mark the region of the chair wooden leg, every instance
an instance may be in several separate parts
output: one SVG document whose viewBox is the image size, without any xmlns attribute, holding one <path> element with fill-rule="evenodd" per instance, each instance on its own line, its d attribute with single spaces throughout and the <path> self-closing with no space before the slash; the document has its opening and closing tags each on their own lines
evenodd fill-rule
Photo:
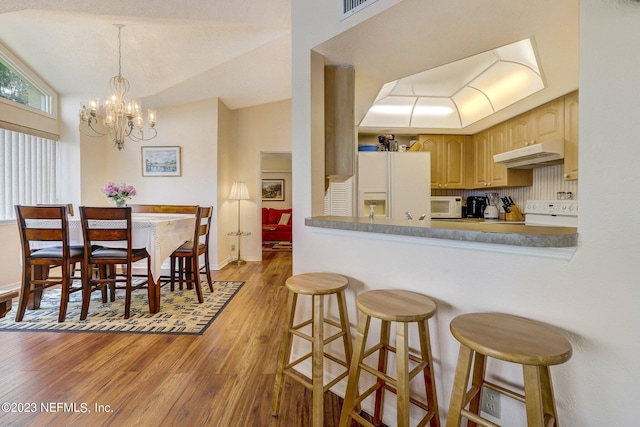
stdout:
<svg viewBox="0 0 640 427">
<path fill-rule="evenodd" d="M 353 355 L 350 366 L 348 380 L 340 420 L 340 427 L 348 427 L 351 423 L 351 413 L 356 406 L 355 402 L 358 397 L 358 386 L 361 369 L 362 356 L 365 351 L 366 341 L 370 324 L 370 318 L 366 313 L 361 313 L 359 319 L 355 345 L 353 349 Z"/>
<path fill-rule="evenodd" d="M 452 392 L 447 419 L 446 427 L 460 427 L 462 418 L 461 413 L 466 398 L 467 386 L 471 369 L 472 358 L 473 354 L 472 350 L 464 345 L 460 345 L 459 354 L 454 379 Z"/>
<path fill-rule="evenodd" d="M 170 290 L 173 291 L 175 290 L 175 283 L 176 267 L 175 269 L 176 257 L 171 255 L 170 260 Z"/>
<path fill-rule="evenodd" d="M 313 316 L 313 352 L 312 359 L 313 409 L 313 427 L 324 427 L 324 370 L 324 299 L 324 295 L 313 295 L 313 302 L 314 311 Z"/>
<path fill-rule="evenodd" d="M 184 258 L 182 257 L 178 257 L 178 285 L 180 290 L 183 290 L 183 286 L 185 278 L 184 262 L 183 264 Z"/>
<path fill-rule="evenodd" d="M 478 391 L 470 401 L 469 406 L 469 411 L 480 416 L 481 409 L 480 405 L 481 403 L 482 387 L 484 380 L 487 359 L 485 355 L 475 352 L 473 365 L 473 369 L 471 377 L 471 384 L 474 389 Z M 476 422 L 468 421 L 468 427 L 477 427 Z"/>
<path fill-rule="evenodd" d="M 160 279 L 156 282 L 153 277 L 151 271 L 150 263 L 148 260 L 147 265 L 148 265 L 147 272 L 147 284 L 149 307 L 149 312 L 152 314 L 157 313 L 160 309 L 160 298 L 161 286 Z"/>
<path fill-rule="evenodd" d="M 396 322 L 396 361 L 397 383 L 397 427 L 410 427 L 410 401 L 409 376 L 408 327 L 408 322 Z"/>
<path fill-rule="evenodd" d="M 523 365 L 525 400 L 527 419 L 527 425 L 530 427 L 543 427 L 544 414 L 543 413 L 543 397 L 541 387 L 540 369 L 536 366 L 527 365 Z"/>
<path fill-rule="evenodd" d="M 127 319 L 130 317 L 130 309 L 131 303 L 132 289 L 131 276 L 127 274 L 126 283 L 125 303 L 124 314 L 124 318 Z"/>
<path fill-rule="evenodd" d="M 290 292 L 288 293 L 286 313 L 282 328 L 283 329 L 282 338 L 278 360 L 272 405 L 272 415 L 277 416 L 280 410 L 281 403 L 284 384 L 284 367 L 288 364 L 292 348 L 293 341 L 293 337 L 290 331 L 293 326 L 297 298 L 297 294 Z"/>
<path fill-rule="evenodd" d="M 18 322 L 22 321 L 29 301 L 31 290 L 30 280 L 32 273 L 31 274 L 32 265 L 23 265 L 22 276 L 22 283 L 16 315 L 15 321 Z"/>
<path fill-rule="evenodd" d="M 382 320 L 381 325 L 380 339 L 381 347 L 378 353 L 378 365 L 377 370 L 380 372 L 387 372 L 388 355 L 388 350 L 390 339 L 390 322 Z M 378 387 L 376 391 L 374 414 L 374 425 L 382 425 L 384 401 L 384 389 L 385 381 L 379 377 L 377 380 Z"/>
<path fill-rule="evenodd" d="M 554 421 L 553 426 L 558 427 L 558 422 L 557 411 L 550 372 L 550 368 L 547 366 L 540 366 L 539 371 L 542 393 L 542 400 L 543 410 L 545 417 L 545 426 L 547 425 L 546 421 L 546 417 L 551 417 Z"/>
<path fill-rule="evenodd" d="M 439 412 L 434 374 L 432 354 L 430 340 L 430 336 L 428 324 L 428 320 L 423 321 L 418 323 L 419 334 L 421 350 L 421 358 L 428 361 L 428 365 L 425 366 L 423 375 L 425 384 L 428 409 L 433 412 L 431 420 L 429 421 L 430 427 L 440 427 Z"/>
<path fill-rule="evenodd" d="M 64 322 L 66 317 L 67 306 L 69 299 L 69 291 L 72 284 L 72 274 L 70 274 L 70 268 L 72 268 L 73 264 L 69 265 L 60 265 L 61 273 L 61 292 L 58 322 Z"/>
<path fill-rule="evenodd" d="M 185 281 L 185 288 L 191 290 L 189 289 L 193 289 L 195 278 L 194 280 L 193 262 L 192 258 L 188 259 L 185 259 L 185 268 L 186 272 Z"/>
<path fill-rule="evenodd" d="M 30 290 L 29 297 L 27 307 L 32 310 L 40 308 L 41 301 L 43 289 L 39 287 L 30 287 L 31 291 Z M 39 279 L 44 279 L 48 278 L 49 274 L 49 265 L 31 265 L 30 277 L 36 280 Z"/>
<path fill-rule="evenodd" d="M 92 272 L 92 265 L 88 265 L 84 266 L 85 272 L 82 276 L 82 304 L 81 311 L 80 320 L 85 320 L 87 316 L 90 302 L 91 294 L 91 286 L 89 282 Z"/>
<path fill-rule="evenodd" d="M 213 283 L 211 275 L 211 270 L 210 266 L 208 248 L 207 249 L 204 256 L 205 256 L 205 273 L 208 285 L 211 292 L 213 292 Z"/>
<path fill-rule="evenodd" d="M 195 288 L 197 297 L 199 303 L 203 303 L 204 299 L 200 282 L 200 270 L 198 264 L 198 256 L 193 257 L 191 264 L 192 264 L 191 270 L 192 268 L 192 283 Z"/>
</svg>

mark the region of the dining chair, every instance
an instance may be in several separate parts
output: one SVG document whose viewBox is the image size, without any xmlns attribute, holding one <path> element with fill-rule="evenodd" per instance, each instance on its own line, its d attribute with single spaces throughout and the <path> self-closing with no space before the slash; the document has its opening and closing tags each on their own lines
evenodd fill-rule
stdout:
<svg viewBox="0 0 640 427">
<path fill-rule="evenodd" d="M 132 291 L 145 287 L 148 288 L 149 309 L 152 314 L 157 311 L 155 295 L 158 290 L 151 273 L 150 255 L 145 248 L 132 248 L 132 230 L 131 207 L 92 207 L 80 206 L 80 212 L 84 243 L 83 303 L 81 313 L 81 321 L 87 318 L 91 292 L 100 289 L 104 293 L 107 287 L 111 290 L 111 300 L 115 300 L 115 289 L 122 289 L 126 290 L 125 301 L 124 318 L 128 319 L 130 314 Z M 132 264 L 142 260 L 147 260 L 147 273 L 133 284 Z M 92 277 L 90 273 L 95 265 L 98 270 L 98 274 Z M 95 247 L 97 241 L 100 245 Z"/>
<path fill-rule="evenodd" d="M 22 246 L 22 281 L 18 307 L 16 315 L 16 322 L 22 321 L 30 298 L 39 298 L 43 290 L 52 286 L 61 285 L 61 292 L 58 322 L 65 321 L 70 294 L 83 288 L 73 283 L 73 266 L 77 263 L 83 263 L 83 248 L 69 245 L 68 223 L 67 219 L 68 211 L 65 205 L 51 206 L 28 206 L 16 205 L 15 208 Z M 49 276 L 49 271 L 52 266 L 60 267 L 60 277 Z M 47 247 L 39 248 L 32 247 L 32 242 L 46 242 Z"/>
<path fill-rule="evenodd" d="M 67 209 L 67 214 L 70 216 L 75 216 L 74 208 L 72 203 L 60 204 L 37 204 L 37 206 L 46 206 L 50 207 L 61 206 L 65 206 Z M 75 274 L 80 274 L 81 270 L 81 267 L 79 263 L 75 263 L 73 270 L 74 279 L 80 279 L 80 276 Z M 73 245 L 73 244 L 69 247 L 75 248 L 79 248 L 83 249 L 84 245 Z"/>
<path fill-rule="evenodd" d="M 72 203 L 68 203 L 66 204 L 63 203 L 59 204 L 37 204 L 37 206 L 53 207 L 60 206 L 65 206 L 67 209 L 67 214 L 70 216 L 74 216 L 74 208 Z"/>
<path fill-rule="evenodd" d="M 170 258 L 171 268 L 170 278 L 171 290 L 174 291 L 176 281 L 181 289 L 183 284 L 187 284 L 187 288 L 195 287 L 196 292 L 199 303 L 203 303 L 204 300 L 200 283 L 200 274 L 205 274 L 207 279 L 210 291 L 213 292 L 213 287 L 210 270 L 209 259 L 209 236 L 213 210 L 213 207 L 197 207 L 193 239 L 185 243 L 173 252 Z M 204 256 L 204 265 L 199 267 L 199 260 L 200 256 Z M 176 260 L 178 263 L 178 268 L 176 272 Z"/>
<path fill-rule="evenodd" d="M 130 204 L 127 206 L 131 207 L 133 213 L 163 213 L 186 214 L 195 214 L 198 207 L 197 205 L 166 205 L 144 204 Z"/>
</svg>

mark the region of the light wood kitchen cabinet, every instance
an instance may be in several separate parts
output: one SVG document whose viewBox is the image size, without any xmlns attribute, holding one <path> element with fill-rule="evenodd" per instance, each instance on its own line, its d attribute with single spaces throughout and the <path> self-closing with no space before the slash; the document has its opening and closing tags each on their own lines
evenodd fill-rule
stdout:
<svg viewBox="0 0 640 427">
<path fill-rule="evenodd" d="M 503 165 L 494 162 L 493 158 L 494 154 L 501 153 L 508 150 L 509 138 L 509 127 L 505 124 L 500 124 L 474 135 L 473 141 L 474 163 L 474 177 L 473 188 L 487 188 L 504 187 L 529 186 L 533 184 L 533 174 L 532 170 L 520 169 L 508 169 Z"/>
<path fill-rule="evenodd" d="M 531 116 L 531 112 L 527 112 L 507 121 L 508 141 L 508 149 L 507 151 L 525 147 L 534 139 L 533 134 L 533 121 Z"/>
<path fill-rule="evenodd" d="M 431 189 L 462 189 L 468 187 L 466 174 L 467 170 L 467 160 L 471 137 L 458 135 L 420 135 L 419 139 L 422 144 L 422 150 L 427 151 L 431 153 Z"/>
<path fill-rule="evenodd" d="M 565 128 L 564 98 L 562 97 L 520 115 L 508 121 L 507 125 L 509 141 L 504 151 L 512 150 L 524 147 L 533 144 L 551 140 L 564 138 Z"/>
<path fill-rule="evenodd" d="M 532 114 L 534 143 L 538 143 L 546 141 L 564 138 L 565 128 L 564 99 L 562 97 L 545 104 L 532 110 Z"/>
<path fill-rule="evenodd" d="M 579 96 L 577 91 L 569 94 L 564 97 L 564 110 L 565 118 L 564 123 L 565 127 L 564 131 L 565 143 L 564 174 L 565 180 L 578 180 L 578 157 L 579 129 L 578 125 L 579 103 Z"/>
</svg>

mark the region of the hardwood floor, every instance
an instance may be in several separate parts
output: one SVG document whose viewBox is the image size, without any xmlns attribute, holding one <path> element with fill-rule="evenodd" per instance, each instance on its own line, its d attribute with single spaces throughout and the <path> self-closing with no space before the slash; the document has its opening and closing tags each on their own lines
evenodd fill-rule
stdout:
<svg viewBox="0 0 640 427">
<path fill-rule="evenodd" d="M 250 262 L 243 266 L 228 266 L 214 273 L 214 280 L 242 280 L 247 282 L 202 336 L 172 335 L 139 335 L 119 334 L 0 332 L 0 401 L 14 405 L 8 407 L 22 412 L 6 412 L 6 404 L 0 412 L 0 426 L 85 426 L 166 426 L 173 425 L 196 426 L 310 426 L 311 393 L 294 381 L 287 379 L 280 416 L 272 418 L 270 411 L 276 364 L 286 297 L 284 282 L 291 274 L 291 252 L 265 252 L 263 262 Z M 341 400 L 331 393 L 325 395 L 325 426 L 338 426 Z M 15 307 L 8 315 L 15 315 Z"/>
</svg>

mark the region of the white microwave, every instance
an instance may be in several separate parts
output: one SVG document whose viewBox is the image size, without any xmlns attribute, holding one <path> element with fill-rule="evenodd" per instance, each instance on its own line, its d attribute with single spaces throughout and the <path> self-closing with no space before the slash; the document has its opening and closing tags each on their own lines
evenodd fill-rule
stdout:
<svg viewBox="0 0 640 427">
<path fill-rule="evenodd" d="M 431 196 L 431 219 L 454 218 L 462 218 L 462 198 L 458 196 Z"/>
</svg>

